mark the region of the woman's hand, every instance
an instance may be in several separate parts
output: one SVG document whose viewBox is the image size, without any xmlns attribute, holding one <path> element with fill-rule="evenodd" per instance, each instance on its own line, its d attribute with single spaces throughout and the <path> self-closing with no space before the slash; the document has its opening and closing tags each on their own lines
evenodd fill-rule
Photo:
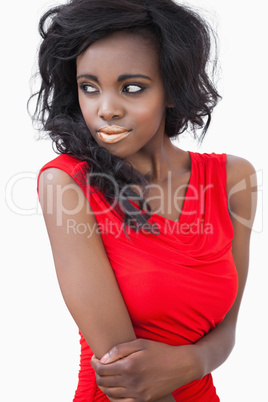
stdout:
<svg viewBox="0 0 268 402">
<path fill-rule="evenodd" d="M 134 400 L 143 401 L 154 401 L 165 396 L 170 395 L 172 391 L 192 381 L 202 377 L 200 373 L 197 356 L 194 352 L 194 345 L 180 346 L 172 346 L 162 343 L 141 339 L 118 345 L 113 348 L 100 360 L 96 359 L 94 355 L 91 362 L 96 374 L 96 380 L 99 387 L 109 398 L 112 401 L 117 398 L 126 398 L 129 402 Z"/>
</svg>

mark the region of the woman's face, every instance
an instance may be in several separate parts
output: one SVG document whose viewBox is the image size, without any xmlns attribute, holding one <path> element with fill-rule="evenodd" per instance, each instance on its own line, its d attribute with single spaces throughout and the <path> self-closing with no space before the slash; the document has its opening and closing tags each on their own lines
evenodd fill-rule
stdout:
<svg viewBox="0 0 268 402">
<path fill-rule="evenodd" d="M 149 41 L 133 34 L 128 34 L 118 31 L 94 43 L 81 55 L 77 59 L 77 77 L 79 102 L 82 113 L 89 130 L 98 144 L 106 148 L 113 154 L 122 158 L 133 157 L 136 153 L 142 156 L 144 152 L 152 153 L 160 145 L 164 135 L 166 102 L 164 86 L 160 72 L 158 54 Z"/>
</svg>

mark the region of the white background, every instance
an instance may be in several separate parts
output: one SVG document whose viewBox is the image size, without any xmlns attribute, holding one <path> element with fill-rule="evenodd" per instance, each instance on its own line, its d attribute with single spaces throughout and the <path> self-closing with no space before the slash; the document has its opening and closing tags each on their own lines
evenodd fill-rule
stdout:
<svg viewBox="0 0 268 402">
<path fill-rule="evenodd" d="M 79 341 L 77 329 L 63 302 L 57 283 L 50 247 L 36 193 L 36 176 L 39 169 L 56 155 L 52 150 L 50 141 L 36 141 L 34 131 L 26 111 L 26 103 L 30 93 L 29 79 L 34 71 L 33 66 L 39 41 L 37 30 L 38 19 L 47 8 L 56 3 L 42 0 L 9 2 L 2 11 L 1 38 L 1 162 L 2 188 L 6 188 L 7 198 L 1 197 L 1 239 L 2 253 L 0 290 L 1 300 L 1 339 L 0 346 L 1 381 L 0 400 L 7 402 L 23 401 L 32 402 L 71 402 L 76 385 L 79 360 Z M 223 366 L 214 372 L 215 383 L 222 402 L 247 402 L 267 400 L 267 309 L 268 304 L 267 291 L 268 276 L 267 251 L 268 230 L 267 211 L 263 206 L 267 204 L 267 83 L 267 24 L 264 0 L 249 1 L 191 0 L 187 4 L 204 9 L 217 27 L 220 40 L 220 62 L 219 89 L 224 98 L 213 113 L 213 122 L 202 147 L 198 149 L 193 141 L 184 139 L 180 144 L 182 148 L 200 152 L 223 152 L 241 156 L 251 161 L 258 172 L 259 182 L 259 206 L 252 236 L 249 277 L 239 317 L 236 346 L 228 360 Z"/>
</svg>

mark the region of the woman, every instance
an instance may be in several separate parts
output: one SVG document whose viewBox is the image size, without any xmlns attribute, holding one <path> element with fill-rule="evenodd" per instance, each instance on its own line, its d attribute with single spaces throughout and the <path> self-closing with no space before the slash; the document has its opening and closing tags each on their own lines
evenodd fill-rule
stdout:
<svg viewBox="0 0 268 402">
<path fill-rule="evenodd" d="M 38 183 L 40 200 L 50 240 L 60 287 L 67 306 L 81 332 L 81 367 L 74 401 L 136 400 L 219 401 L 210 373 L 227 359 L 234 345 L 236 322 L 247 275 L 250 233 L 255 210 L 252 200 L 254 169 L 247 160 L 224 154 L 200 154 L 181 150 L 170 141 L 188 128 L 202 130 L 201 141 L 209 125 L 212 111 L 220 98 L 207 73 L 210 50 L 211 31 L 205 22 L 192 11 L 169 0 L 136 1 L 130 0 L 73 0 L 68 4 L 57 7 L 47 12 L 40 21 L 40 32 L 43 39 L 39 53 L 39 65 L 42 82 L 38 97 L 36 114 L 61 155 L 41 168 Z"/>
</svg>

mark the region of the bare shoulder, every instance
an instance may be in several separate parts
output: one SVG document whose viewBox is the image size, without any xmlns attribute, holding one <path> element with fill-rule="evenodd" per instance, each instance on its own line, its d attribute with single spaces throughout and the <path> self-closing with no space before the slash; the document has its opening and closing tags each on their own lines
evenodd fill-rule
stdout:
<svg viewBox="0 0 268 402">
<path fill-rule="evenodd" d="M 255 180 L 256 178 L 256 172 L 254 166 L 247 159 L 240 157 L 228 154 L 227 157 L 227 163 L 226 167 L 227 171 L 227 188 L 237 183 L 242 180 L 250 178 L 251 180 Z"/>
<path fill-rule="evenodd" d="M 49 168 L 41 172 L 39 179 L 38 186 L 40 203 L 43 209 L 44 215 L 46 212 L 46 210 L 52 210 L 51 204 L 54 203 L 58 206 L 52 209 L 58 212 L 61 206 L 63 210 L 75 210 L 77 206 L 81 205 L 86 204 L 86 200 L 84 194 L 82 190 L 72 177 L 66 172 L 60 169 L 56 168 Z M 87 202 L 87 209 L 90 209 L 90 206 Z"/>
<path fill-rule="evenodd" d="M 41 172 L 38 185 L 41 190 L 49 184 L 52 185 L 57 185 L 59 184 L 64 185 L 69 184 L 74 182 L 70 175 L 64 171 L 58 168 L 47 168 Z"/>
<path fill-rule="evenodd" d="M 227 162 L 226 166 L 227 176 L 227 186 L 228 204 L 231 217 L 233 221 L 248 222 L 247 227 L 251 229 L 256 211 L 257 199 L 257 177 L 255 167 L 246 159 L 232 155 L 227 155 Z"/>
</svg>

